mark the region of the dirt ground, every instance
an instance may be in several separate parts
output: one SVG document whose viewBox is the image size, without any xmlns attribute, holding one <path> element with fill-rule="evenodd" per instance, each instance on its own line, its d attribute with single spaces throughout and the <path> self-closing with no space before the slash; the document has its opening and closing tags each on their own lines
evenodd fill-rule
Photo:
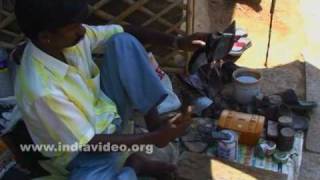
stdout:
<svg viewBox="0 0 320 180">
<path fill-rule="evenodd" d="M 245 29 L 249 32 L 249 37 L 253 42 L 253 46 L 238 60 L 238 64 L 255 68 L 264 68 L 264 64 L 266 55 L 266 49 L 268 40 L 268 36 L 270 17 L 270 10 L 271 0 L 264 0 L 259 4 L 252 3 L 238 4 L 232 3 L 220 0 L 197 0 L 196 13 L 201 14 L 200 16 L 196 16 L 195 23 L 195 31 L 206 31 L 213 32 L 217 30 L 222 30 L 233 18 L 237 21 L 237 26 Z M 298 60 L 303 60 L 301 53 L 306 45 L 305 35 L 303 25 L 303 19 L 300 13 L 299 0 L 282 0 L 277 2 L 274 17 L 273 29 L 269 60 L 269 67 L 286 64 Z M 246 0 L 253 2 L 258 2 L 258 0 Z"/>
<path fill-rule="evenodd" d="M 264 65 L 265 60 L 270 18 L 270 10 L 271 0 L 262 0 L 260 4 L 254 3 L 260 0 L 237 0 L 244 2 L 240 4 L 231 3 L 233 1 L 215 0 L 197 0 L 196 4 L 195 31 L 202 32 L 211 32 L 220 31 L 224 29 L 232 19 L 236 20 L 238 26 L 247 30 L 254 45 L 236 62 L 240 65 L 253 68 L 262 68 L 266 79 L 263 84 L 263 89 L 264 93 L 269 94 L 288 88 L 292 88 L 296 90 L 300 97 L 304 97 L 306 92 L 305 81 L 305 67 L 303 63 L 306 58 L 308 62 L 320 69 L 320 52 L 318 49 L 320 46 L 320 37 L 318 27 L 320 21 L 319 0 L 278 0 L 276 6 L 274 17 L 273 31 L 268 65 L 271 69 L 265 69 Z M 303 161 L 299 179 L 320 180 L 319 174 L 320 170 L 320 155 L 318 154 L 305 151 L 303 155 Z"/>
</svg>

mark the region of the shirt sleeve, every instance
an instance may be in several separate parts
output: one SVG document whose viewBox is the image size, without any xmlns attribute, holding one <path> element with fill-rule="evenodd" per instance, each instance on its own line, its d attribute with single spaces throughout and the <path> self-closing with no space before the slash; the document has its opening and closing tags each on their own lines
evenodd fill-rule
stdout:
<svg viewBox="0 0 320 180">
<path fill-rule="evenodd" d="M 124 32 L 122 26 L 118 25 L 107 25 L 95 26 L 83 25 L 86 29 L 86 35 L 90 41 L 91 46 L 91 50 L 92 50 L 105 43 L 109 38 L 118 33 L 120 33 Z"/>
<path fill-rule="evenodd" d="M 85 145 L 93 138 L 95 134 L 95 130 L 93 126 L 88 119 L 80 109 L 65 96 L 61 95 L 53 96 L 55 95 L 47 95 L 39 98 L 35 101 L 33 105 L 35 109 L 36 114 L 40 122 L 45 129 L 52 140 L 57 143 L 68 144 L 73 144 L 77 143 L 80 145 Z"/>
</svg>

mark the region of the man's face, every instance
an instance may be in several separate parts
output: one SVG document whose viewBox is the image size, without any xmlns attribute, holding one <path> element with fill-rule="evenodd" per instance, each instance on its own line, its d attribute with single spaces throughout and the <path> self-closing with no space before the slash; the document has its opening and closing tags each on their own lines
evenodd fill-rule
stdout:
<svg viewBox="0 0 320 180">
<path fill-rule="evenodd" d="M 86 32 L 85 28 L 79 23 L 73 23 L 75 24 L 70 24 L 58 29 L 53 31 L 54 32 L 50 32 L 50 45 L 55 48 L 58 49 L 64 49 L 70 47 L 71 47 L 77 44 L 83 39 Z"/>
</svg>

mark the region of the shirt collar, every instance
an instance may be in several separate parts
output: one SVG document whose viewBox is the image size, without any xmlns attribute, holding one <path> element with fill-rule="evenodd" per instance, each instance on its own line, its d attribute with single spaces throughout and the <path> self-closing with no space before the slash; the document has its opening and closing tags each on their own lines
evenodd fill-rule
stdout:
<svg viewBox="0 0 320 180">
<path fill-rule="evenodd" d="M 37 47 L 30 41 L 29 44 L 31 51 L 35 57 L 36 61 L 37 60 L 49 69 L 54 72 L 57 73 L 63 77 L 66 75 L 67 71 L 68 71 L 69 65 L 63 62 L 48 54 L 43 51 Z"/>
</svg>

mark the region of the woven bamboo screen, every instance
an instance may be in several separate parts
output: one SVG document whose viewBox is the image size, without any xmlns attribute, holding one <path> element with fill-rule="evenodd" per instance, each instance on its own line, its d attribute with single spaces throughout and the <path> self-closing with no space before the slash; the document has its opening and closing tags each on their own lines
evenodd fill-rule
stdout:
<svg viewBox="0 0 320 180">
<path fill-rule="evenodd" d="M 86 23 L 91 24 L 109 24 L 113 23 L 120 24 L 129 24 L 156 29 L 156 30 L 177 35 L 184 35 L 192 32 L 193 22 L 193 14 L 194 0 L 119 0 L 91 0 L 89 8 L 90 8 L 91 15 Z M 19 27 L 15 21 L 15 17 L 13 13 L 14 8 L 14 0 L 0 0 L 0 47 L 11 49 L 15 47 L 15 45 L 24 39 L 23 34 L 19 31 Z M 162 61 L 166 61 L 179 53 L 168 48 L 154 48 L 149 45 L 145 45 L 147 50 L 151 51 Z"/>
</svg>

